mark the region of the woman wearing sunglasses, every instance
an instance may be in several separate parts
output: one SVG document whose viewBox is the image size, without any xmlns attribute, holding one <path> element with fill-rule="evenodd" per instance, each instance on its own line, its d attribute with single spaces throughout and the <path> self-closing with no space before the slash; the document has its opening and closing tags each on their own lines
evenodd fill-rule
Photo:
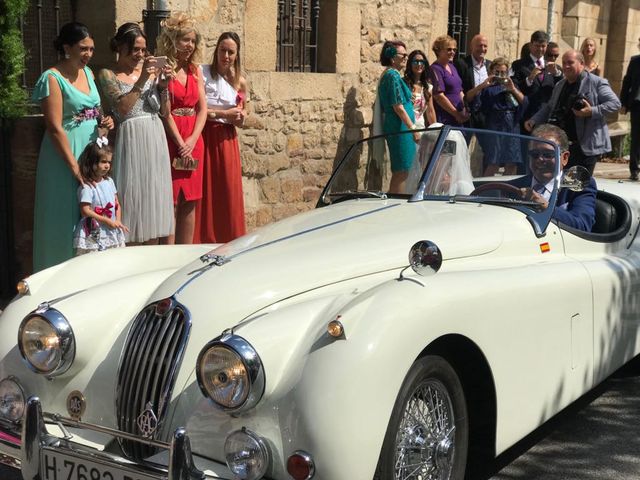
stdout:
<svg viewBox="0 0 640 480">
<path fill-rule="evenodd" d="M 415 122 L 416 128 L 425 128 L 425 125 L 430 125 L 436 122 L 436 118 L 432 95 L 433 91 L 433 87 L 429 79 L 429 65 L 425 53 L 420 50 L 414 50 L 409 55 L 405 71 L 404 80 L 411 90 Z"/>
<path fill-rule="evenodd" d="M 381 64 L 386 67 L 379 82 L 376 103 L 374 110 L 374 135 L 380 133 L 388 134 L 411 131 L 417 128 L 414 115 L 411 91 L 407 85 L 402 79 L 400 71 L 405 68 L 407 61 L 406 47 L 404 42 L 397 41 L 386 41 L 381 49 L 380 60 Z M 385 138 L 389 151 L 392 173 L 389 186 L 389 193 L 404 193 L 406 180 L 415 154 L 416 144 L 420 137 L 417 132 L 412 135 L 390 135 Z M 380 154 L 376 153 L 375 160 L 380 161 Z M 381 124 L 381 131 L 376 131 Z"/>
<path fill-rule="evenodd" d="M 464 96 L 461 78 L 453 63 L 457 48 L 456 40 L 448 35 L 437 37 L 432 46 L 432 49 L 436 56 L 436 61 L 431 64 L 431 72 L 434 83 L 434 99 L 437 121 L 448 125 L 459 126 L 465 123 L 470 117 L 464 104 Z"/>
</svg>

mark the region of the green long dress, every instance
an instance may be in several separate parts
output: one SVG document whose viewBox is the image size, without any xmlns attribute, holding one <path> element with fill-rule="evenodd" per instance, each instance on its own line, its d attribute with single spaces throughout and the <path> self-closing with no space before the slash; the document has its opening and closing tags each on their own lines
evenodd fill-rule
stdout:
<svg viewBox="0 0 640 480">
<path fill-rule="evenodd" d="M 37 165 L 33 241 L 33 271 L 37 272 L 73 257 L 72 241 L 74 229 L 79 219 L 79 207 L 77 191 L 79 185 L 66 163 L 54 146 L 48 133 L 44 134 Z M 97 128 L 96 109 L 100 104 L 100 98 L 90 69 L 85 66 L 84 71 L 87 77 L 90 90 L 88 95 L 73 86 L 56 70 L 47 70 L 40 77 L 35 87 L 32 98 L 37 103 L 49 96 L 49 76 L 53 76 L 60 87 L 63 100 L 63 116 L 62 121 L 73 155 L 77 161 L 87 145 L 97 137 Z"/>
<path fill-rule="evenodd" d="M 402 79 L 398 71 L 390 68 L 384 72 L 379 85 L 378 95 L 384 115 L 383 130 L 385 134 L 409 130 L 392 108 L 401 103 L 412 122 L 415 122 L 411 92 L 407 85 Z M 412 135 L 406 134 L 386 137 L 389 150 L 392 171 L 408 171 L 412 164 L 416 149 L 416 145 Z"/>
</svg>

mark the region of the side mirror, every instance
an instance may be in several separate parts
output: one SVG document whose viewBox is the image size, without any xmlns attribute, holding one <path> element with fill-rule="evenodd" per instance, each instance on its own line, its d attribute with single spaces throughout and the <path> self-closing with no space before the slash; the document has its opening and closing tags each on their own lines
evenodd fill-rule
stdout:
<svg viewBox="0 0 640 480">
<path fill-rule="evenodd" d="M 572 191 L 579 192 L 585 189 L 589 184 L 591 176 L 586 168 L 581 166 L 573 166 L 563 172 L 560 184 L 560 188 L 567 188 Z"/>
</svg>

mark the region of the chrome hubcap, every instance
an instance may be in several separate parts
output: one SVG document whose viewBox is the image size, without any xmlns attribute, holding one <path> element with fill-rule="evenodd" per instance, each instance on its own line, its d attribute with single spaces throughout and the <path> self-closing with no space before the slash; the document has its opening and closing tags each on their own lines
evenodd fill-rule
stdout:
<svg viewBox="0 0 640 480">
<path fill-rule="evenodd" d="M 445 480 L 450 478 L 455 452 L 455 421 L 451 399 L 447 390 L 439 380 L 429 379 L 417 386 L 412 393 L 405 407 L 396 438 L 394 468 L 396 480 Z"/>
</svg>

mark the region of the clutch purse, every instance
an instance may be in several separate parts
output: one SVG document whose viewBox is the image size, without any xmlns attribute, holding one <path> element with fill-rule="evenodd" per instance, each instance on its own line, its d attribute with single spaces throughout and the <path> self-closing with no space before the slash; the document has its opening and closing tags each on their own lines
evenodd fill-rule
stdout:
<svg viewBox="0 0 640 480">
<path fill-rule="evenodd" d="M 189 157 L 174 157 L 172 163 L 173 168 L 177 170 L 186 170 L 191 171 L 197 169 L 199 161 L 196 159 Z"/>
</svg>

